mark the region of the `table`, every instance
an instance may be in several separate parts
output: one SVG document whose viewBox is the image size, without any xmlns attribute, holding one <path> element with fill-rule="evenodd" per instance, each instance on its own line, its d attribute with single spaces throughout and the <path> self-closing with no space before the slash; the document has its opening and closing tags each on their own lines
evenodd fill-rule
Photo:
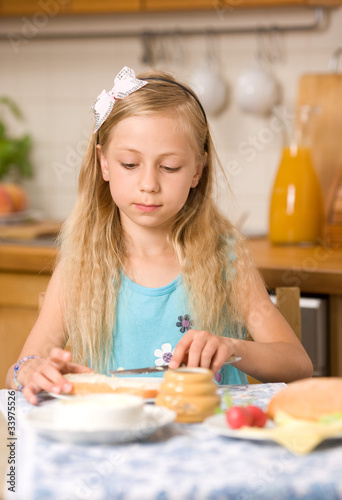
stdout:
<svg viewBox="0 0 342 500">
<path fill-rule="evenodd" d="M 17 456 L 16 469 L 16 495 L 4 489 L 4 500 L 109 500 L 113 499 L 128 500 L 225 500 L 276 500 L 291 499 L 330 500 L 342 499 L 342 439 L 323 443 L 311 455 L 297 456 L 274 443 L 241 440 L 218 436 L 200 424 L 173 424 L 158 431 L 145 441 L 106 446 L 73 445 L 55 442 L 39 437 L 25 426 L 23 415 L 32 409 L 20 393 L 16 393 Z M 253 399 L 254 403 L 264 407 L 272 396 L 286 384 L 257 384 L 249 386 L 228 386 L 232 396 L 236 403 Z M 6 414 L 8 390 L 0 390 L 0 410 Z"/>
</svg>

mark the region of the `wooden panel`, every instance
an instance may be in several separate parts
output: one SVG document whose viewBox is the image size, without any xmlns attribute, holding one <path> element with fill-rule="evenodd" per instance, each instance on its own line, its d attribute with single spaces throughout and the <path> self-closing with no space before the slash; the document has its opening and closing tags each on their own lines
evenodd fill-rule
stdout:
<svg viewBox="0 0 342 500">
<path fill-rule="evenodd" d="M 330 188 L 327 198 L 327 210 L 324 240 L 331 246 L 342 247 L 342 166 L 338 171 Z"/>
<path fill-rule="evenodd" d="M 50 277 L 49 275 L 32 275 L 20 273 L 8 273 L 2 272 L 0 275 L 0 307 L 8 306 L 11 307 L 19 306 L 25 308 L 32 308 L 38 311 L 39 302 L 39 293 L 45 290 L 47 287 Z"/>
<path fill-rule="evenodd" d="M 171 11 L 194 10 L 208 9 L 209 10 L 226 10 L 231 11 L 235 9 L 267 7 L 292 6 L 337 6 L 342 5 L 342 0 L 96 0 L 0 0 L 0 15 L 9 16 L 31 16 L 29 20 L 34 23 L 44 23 L 43 16 L 53 17 L 59 14 L 88 14 L 124 12 L 155 11 Z"/>
<path fill-rule="evenodd" d="M 268 287 L 272 289 L 285 286 L 296 286 L 300 288 L 302 292 L 326 294 L 342 295 L 342 248 L 331 248 L 324 246 L 313 246 L 309 247 L 291 246 L 280 246 L 273 245 L 266 239 L 253 239 L 248 242 L 248 246 L 252 257 L 255 263 L 262 275 Z"/>
<path fill-rule="evenodd" d="M 248 8 L 270 7 L 289 6 L 304 6 L 308 5 L 313 6 L 331 6 L 342 5 L 342 0 L 211 0 L 144 0 L 143 7 L 147 10 L 181 10 L 204 9 L 226 10 L 231 11 L 235 9 Z"/>
<path fill-rule="evenodd" d="M 203 9 L 211 9 L 215 8 L 215 4 L 220 2 L 209 0 L 144 0 L 143 5 L 144 10 L 180 10 Z"/>
<path fill-rule="evenodd" d="M 40 247 L 19 245 L 0 244 L 0 269 L 4 270 L 23 271 L 42 273 L 49 274 L 52 272 L 58 252 L 58 248 L 48 247 Z"/>
<path fill-rule="evenodd" d="M 43 16 L 48 18 L 60 14 L 67 12 L 70 0 L 2 0 L 2 13 L 5 15 L 11 15 L 15 16 L 20 15 L 30 15 L 33 17 L 32 22 L 42 23 L 44 20 Z"/>
<path fill-rule="evenodd" d="M 342 297 L 338 296 L 332 296 L 329 301 L 330 330 L 330 374 L 333 376 L 342 377 Z"/>
<path fill-rule="evenodd" d="M 30 309 L 18 307 L 8 308 L 4 308 L 0 305 L 0 389 L 5 388 L 5 380 L 7 372 L 11 365 L 17 360 L 25 341 L 37 318 L 37 309 Z"/>
<path fill-rule="evenodd" d="M 292 268 L 292 269 L 287 268 L 273 269 L 260 267 L 259 270 L 266 284 L 269 289 L 274 289 L 280 286 L 292 285 L 299 286 L 302 292 L 312 294 L 324 294 L 328 295 L 341 293 L 341 278 L 338 274 L 333 274 L 322 273 L 321 275 L 317 272 L 311 273 L 304 270 Z"/>
<path fill-rule="evenodd" d="M 261 7 L 300 6 L 338 6 L 342 4 L 342 0 L 216 0 L 216 3 L 225 5 L 231 8 L 242 8 L 246 7 L 250 8 L 255 7 Z"/>
<path fill-rule="evenodd" d="M 300 299 L 300 289 L 297 287 L 276 287 L 276 293 L 277 307 L 281 313 L 287 321 L 301 342 L 301 322 Z"/>
<path fill-rule="evenodd" d="M 312 159 L 319 178 L 325 203 L 325 208 L 327 212 L 327 199 L 334 179 L 342 165 L 342 147 L 340 135 L 340 131 L 342 127 L 342 74 L 325 74 L 308 74 L 301 76 L 299 84 L 297 105 L 307 105 L 319 108 L 319 114 L 312 117 Z"/>
<path fill-rule="evenodd" d="M 281 313 L 287 321 L 296 334 L 301 342 L 301 322 L 300 299 L 300 289 L 297 287 L 280 287 L 276 289 L 276 293 L 277 307 Z M 258 384 L 262 382 L 254 378 L 247 374 L 248 384 Z M 251 336 L 248 334 L 248 340 L 252 340 Z"/>
<path fill-rule="evenodd" d="M 70 13 L 92 13 L 115 12 L 139 11 L 141 6 L 140 0 L 77 0 L 70 0 Z"/>
</svg>

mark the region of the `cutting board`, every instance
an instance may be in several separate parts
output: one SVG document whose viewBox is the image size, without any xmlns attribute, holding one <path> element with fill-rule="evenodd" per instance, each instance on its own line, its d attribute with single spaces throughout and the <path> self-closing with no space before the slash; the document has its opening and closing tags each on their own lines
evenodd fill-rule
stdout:
<svg viewBox="0 0 342 500">
<path fill-rule="evenodd" d="M 320 108 L 320 113 L 313 117 L 312 128 L 312 157 L 316 171 L 320 181 L 325 204 L 326 212 L 328 208 L 328 197 L 335 177 L 342 164 L 342 74 L 334 73 L 320 74 L 306 74 L 301 77 L 299 83 L 297 105 L 305 105 L 316 106 Z"/>
<path fill-rule="evenodd" d="M 9 225 L 0 226 L 0 239 L 8 239 L 27 240 L 46 237 L 56 236 L 59 232 L 61 228 L 61 222 L 51 221 L 41 221 L 37 222 L 21 224 Z"/>
<path fill-rule="evenodd" d="M 333 183 L 330 194 L 328 200 L 328 211 L 326 220 L 325 235 L 325 239 L 326 243 L 332 246 L 342 247 L 342 167 L 341 167 Z"/>
</svg>

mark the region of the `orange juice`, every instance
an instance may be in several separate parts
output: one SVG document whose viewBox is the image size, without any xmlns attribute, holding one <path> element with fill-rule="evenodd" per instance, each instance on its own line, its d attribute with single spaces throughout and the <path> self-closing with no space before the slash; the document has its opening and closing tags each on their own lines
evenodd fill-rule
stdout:
<svg viewBox="0 0 342 500">
<path fill-rule="evenodd" d="M 284 148 L 281 161 L 272 193 L 270 212 L 270 230 L 269 237 L 272 243 L 284 244 L 309 243 L 315 243 L 322 234 L 324 217 L 323 206 L 323 200 L 319 182 L 311 160 L 310 149 L 307 147 L 294 145 Z"/>
</svg>

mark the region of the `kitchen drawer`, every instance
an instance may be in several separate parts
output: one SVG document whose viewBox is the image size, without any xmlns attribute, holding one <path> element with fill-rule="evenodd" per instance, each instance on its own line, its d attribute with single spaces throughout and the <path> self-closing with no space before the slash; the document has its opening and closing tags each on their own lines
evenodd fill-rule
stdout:
<svg viewBox="0 0 342 500">
<path fill-rule="evenodd" d="M 38 311 L 38 297 L 40 292 L 45 291 L 49 282 L 50 276 L 46 275 L 37 275 L 21 273 L 12 273 L 0 272 L 0 307 L 12 307 L 19 306 L 25 308 L 32 308 Z"/>
<path fill-rule="evenodd" d="M 48 283 L 50 279 L 50 275 L 8 272 L 0 272 L 0 388 L 4 388 L 6 374 L 9 368 L 18 358 L 27 337 L 37 318 L 38 312 L 38 307 L 39 293 L 46 290 Z"/>
<path fill-rule="evenodd" d="M 5 388 L 5 380 L 7 372 L 10 366 L 16 362 L 28 335 L 34 324 L 37 318 L 38 310 L 18 307 L 6 308 L 0 307 L 0 389 Z"/>
</svg>

